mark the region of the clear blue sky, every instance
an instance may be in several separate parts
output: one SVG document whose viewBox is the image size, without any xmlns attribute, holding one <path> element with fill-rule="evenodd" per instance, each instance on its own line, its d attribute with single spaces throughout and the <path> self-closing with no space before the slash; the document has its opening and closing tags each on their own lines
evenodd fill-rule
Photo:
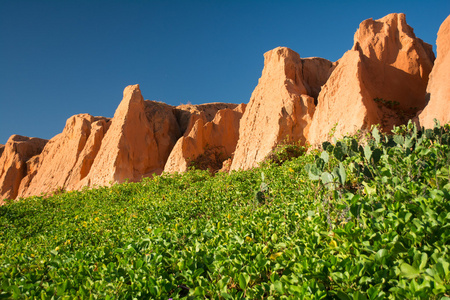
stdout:
<svg viewBox="0 0 450 300">
<path fill-rule="evenodd" d="M 4 144 L 12 133 L 48 139 L 61 132 L 67 118 L 75 114 L 84 113 L 112 117 L 122 97 L 123 88 L 131 84 L 140 84 L 144 99 L 163 101 L 169 104 L 219 102 L 248 103 L 263 68 L 263 53 L 278 46 L 290 47 L 304 57 L 318 56 L 334 61 L 340 58 L 353 45 L 353 36 L 361 21 L 370 18 L 378 19 L 392 12 L 403 12 L 418 37 L 435 46 L 436 35 L 440 25 L 450 13 L 450 0 L 364 1 L 212 1 L 100 1 L 0 0 L 0 143 Z"/>
</svg>

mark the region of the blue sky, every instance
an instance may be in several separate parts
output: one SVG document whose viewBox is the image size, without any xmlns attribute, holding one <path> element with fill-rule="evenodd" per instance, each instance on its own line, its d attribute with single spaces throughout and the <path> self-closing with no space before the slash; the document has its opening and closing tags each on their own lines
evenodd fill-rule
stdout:
<svg viewBox="0 0 450 300">
<path fill-rule="evenodd" d="M 403 12 L 418 37 L 435 46 L 436 35 L 440 25 L 450 13 L 450 0 L 409 1 L 245 1 L 132 1 L 100 1 L 0 0 L 0 143 L 4 145 L 10 135 L 17 134 L 48 139 L 61 132 L 67 118 L 75 114 L 84 113 L 112 117 L 122 98 L 123 89 L 129 84 L 139 84 L 145 99 L 162 101 L 172 105 L 187 103 L 198 104 L 212 102 L 248 103 L 251 93 L 257 84 L 263 67 L 263 53 L 278 46 L 290 47 L 304 57 L 318 56 L 334 61 L 340 58 L 353 45 L 353 36 L 361 21 L 370 18 L 378 19 L 392 12 Z"/>
</svg>

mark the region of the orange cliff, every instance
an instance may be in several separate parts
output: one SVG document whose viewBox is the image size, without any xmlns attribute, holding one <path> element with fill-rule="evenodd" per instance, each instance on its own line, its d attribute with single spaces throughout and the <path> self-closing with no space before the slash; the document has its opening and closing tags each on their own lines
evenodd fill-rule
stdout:
<svg viewBox="0 0 450 300">
<path fill-rule="evenodd" d="M 308 141 L 312 144 L 317 144 L 327 139 L 330 131 L 335 127 L 335 136 L 339 138 L 346 134 L 354 134 L 359 130 L 370 129 L 371 125 L 381 124 L 383 130 L 388 131 L 395 125 L 403 124 L 409 119 L 404 116 L 412 117 L 426 105 L 425 98 L 425 93 L 429 75 L 433 66 L 434 56 L 431 45 L 425 43 L 416 37 L 412 28 L 406 23 L 405 14 L 391 14 L 383 18 L 375 21 L 371 19 L 363 21 L 355 34 L 353 48 L 345 53 L 343 57 L 338 61 L 338 65 L 322 89 L 318 98 L 318 104 L 310 128 Z"/>
<path fill-rule="evenodd" d="M 239 122 L 245 109 L 246 105 L 244 105 L 214 103 L 206 105 L 210 110 L 216 110 L 214 114 L 207 114 L 203 109 L 204 105 L 199 106 L 181 107 L 177 107 L 177 110 L 189 109 L 192 113 L 186 130 L 183 136 L 178 140 L 165 165 L 164 172 L 171 173 L 187 171 L 193 164 L 197 167 L 203 169 L 208 169 L 213 172 L 221 169 L 223 162 L 230 157 L 234 153 L 239 136 Z"/>
<path fill-rule="evenodd" d="M 260 162 L 279 144 L 285 142 L 299 141 L 305 143 L 312 117 L 315 109 L 314 98 L 328 77 L 334 67 L 333 63 L 322 59 L 301 59 L 299 54 L 288 48 L 279 47 L 264 54 L 264 68 L 257 86 L 253 92 L 250 101 L 240 122 L 239 133 L 239 138 L 230 170 L 246 169 L 253 168 Z"/>
<path fill-rule="evenodd" d="M 433 128 L 435 118 L 442 124 L 450 123 L 450 16 L 448 16 L 441 26 L 438 32 L 436 44 L 437 44 L 437 55 L 434 67 L 430 75 L 430 80 L 427 89 L 427 100 L 429 101 L 426 107 L 419 116 L 421 126 L 428 128 Z"/>
<path fill-rule="evenodd" d="M 392 126 L 406 123 L 410 117 L 418 117 L 423 126 L 432 127 L 434 117 L 445 123 L 450 122 L 450 115 L 446 109 L 450 104 L 450 91 L 448 83 L 450 76 L 450 17 L 445 20 L 438 33 L 436 61 L 431 46 L 416 37 L 403 14 L 391 14 L 378 20 L 369 19 L 362 22 L 355 34 L 353 48 L 345 53 L 341 59 L 334 63 L 322 58 L 301 58 L 299 54 L 288 48 L 278 47 L 264 54 L 265 59 L 262 74 L 248 104 L 213 103 L 200 105 L 183 105 L 176 107 L 153 101 L 144 100 L 138 84 L 126 87 L 121 101 L 112 119 L 84 114 L 76 115 L 68 119 L 62 133 L 48 141 L 13 135 L 4 146 L 0 145 L 0 200 L 52 193 L 57 189 L 70 190 L 114 184 L 127 180 L 136 181 L 165 172 L 185 172 L 191 165 L 216 171 L 223 166 L 222 171 L 256 168 L 279 144 L 292 142 L 317 144 L 329 138 L 328 134 L 334 127 L 336 138 L 370 128 L 374 124 L 379 124 L 387 132 Z"/>
<path fill-rule="evenodd" d="M 18 195 L 20 183 L 25 176 L 32 171 L 28 165 L 28 163 L 32 158 L 41 153 L 48 140 L 36 138 L 31 138 L 18 135 L 12 135 L 8 140 L 0 157 L 0 200 L 5 199 L 15 199 Z"/>
</svg>

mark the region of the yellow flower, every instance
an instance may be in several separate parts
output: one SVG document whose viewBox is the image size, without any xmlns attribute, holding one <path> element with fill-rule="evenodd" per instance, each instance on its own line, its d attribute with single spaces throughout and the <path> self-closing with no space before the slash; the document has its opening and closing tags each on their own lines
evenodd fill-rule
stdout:
<svg viewBox="0 0 450 300">
<path fill-rule="evenodd" d="M 246 240 L 247 242 L 251 242 L 252 240 L 252 238 L 248 236 L 247 235 Z"/>
<path fill-rule="evenodd" d="M 94 219 L 97 223 L 99 220 L 99 218 L 97 217 Z"/>
<path fill-rule="evenodd" d="M 54 249 L 57 251 L 60 249 L 58 246 Z"/>
<path fill-rule="evenodd" d="M 147 231 L 150 232 L 151 230 L 151 228 L 147 228 Z"/>
<path fill-rule="evenodd" d="M 293 173 L 295 171 L 291 168 L 289 168 L 289 171 Z"/>
<path fill-rule="evenodd" d="M 75 217 L 75 220 L 77 220 L 79 216 L 77 214 Z"/>
<path fill-rule="evenodd" d="M 271 254 L 269 258 L 272 260 L 277 260 L 275 259 L 283 254 L 283 252 L 279 252 Z"/>
<path fill-rule="evenodd" d="M 335 240 L 331 240 L 329 244 L 327 244 L 331 247 L 329 248 L 336 248 L 337 246 L 337 242 Z"/>
</svg>

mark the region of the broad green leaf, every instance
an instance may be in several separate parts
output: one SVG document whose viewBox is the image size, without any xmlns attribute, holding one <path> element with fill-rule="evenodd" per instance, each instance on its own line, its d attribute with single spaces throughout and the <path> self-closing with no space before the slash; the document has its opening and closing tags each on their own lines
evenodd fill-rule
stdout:
<svg viewBox="0 0 450 300">
<path fill-rule="evenodd" d="M 276 291 L 281 294 L 285 293 L 284 292 L 283 286 L 281 281 L 277 281 L 273 283 L 273 287 L 275 290 Z"/>
<path fill-rule="evenodd" d="M 421 257 L 421 261 L 419 266 L 419 270 L 423 270 L 426 266 L 427 265 L 428 257 L 427 253 L 422 253 Z"/>
<path fill-rule="evenodd" d="M 367 161 L 371 161 L 370 160 L 372 156 L 372 151 L 369 145 L 365 145 L 364 150 L 364 154 Z"/>
<path fill-rule="evenodd" d="M 239 284 L 242 290 L 246 290 L 247 288 L 247 286 L 250 280 L 250 276 L 248 274 L 244 273 L 240 273 L 239 278 Z"/>
<path fill-rule="evenodd" d="M 419 270 L 406 263 L 404 263 L 400 265 L 401 274 L 406 277 L 409 278 L 414 278 L 420 275 L 420 274 Z"/>
<path fill-rule="evenodd" d="M 334 185 L 333 175 L 328 172 L 323 172 L 321 175 L 321 180 L 322 182 L 328 189 L 333 190 L 335 188 Z"/>
<path fill-rule="evenodd" d="M 323 150 L 320 156 L 320 158 L 322 158 L 326 164 L 327 162 L 328 164 L 329 159 L 329 155 L 328 152 L 324 151 Z"/>
<path fill-rule="evenodd" d="M 346 171 L 342 163 L 340 161 L 339 166 L 339 174 L 340 182 L 343 186 L 345 184 L 347 176 Z"/>
<path fill-rule="evenodd" d="M 372 131 L 372 135 L 374 138 L 377 144 L 379 144 L 381 139 L 380 136 L 378 128 L 375 126 Z"/>
</svg>

